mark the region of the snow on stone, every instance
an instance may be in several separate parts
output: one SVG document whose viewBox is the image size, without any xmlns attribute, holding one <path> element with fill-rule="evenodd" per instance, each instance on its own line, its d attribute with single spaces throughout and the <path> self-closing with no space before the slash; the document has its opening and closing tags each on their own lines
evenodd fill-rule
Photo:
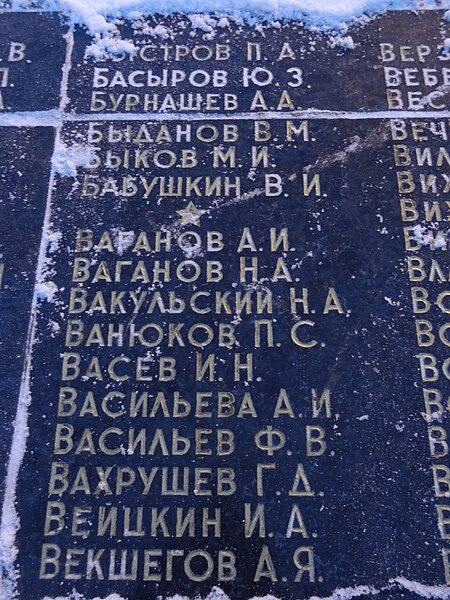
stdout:
<svg viewBox="0 0 450 600">
<path fill-rule="evenodd" d="M 144 17 L 141 17 L 133 22 L 133 29 L 139 34 L 148 35 L 154 38 L 159 38 L 165 40 L 170 38 L 170 32 L 168 28 L 160 24 L 153 27 L 148 24 Z"/>
<path fill-rule="evenodd" d="M 211 591 L 203 600 L 230 600 L 228 596 L 218 586 L 214 586 Z M 167 600 L 192 600 L 188 596 L 184 596 L 178 594 L 164 599 Z M 256 600 L 255 598 L 251 600 Z"/>
<path fill-rule="evenodd" d="M 213 33 L 217 21 L 208 15 L 196 14 L 192 14 L 194 15 L 189 15 L 189 19 L 193 28 L 194 29 L 198 29 L 204 32 L 209 33 Z"/>
<path fill-rule="evenodd" d="M 91 600 L 83 595 L 82 595 L 75 591 L 73 591 L 69 596 L 61 597 L 62 596 L 57 597 L 53 597 L 45 596 L 42 600 Z M 121 596 L 115 593 L 103 598 L 97 597 L 91 599 L 93 600 L 127 600 Z"/>
<path fill-rule="evenodd" d="M 62 235 L 60 231 L 44 231 L 42 241 L 42 243 L 46 249 L 47 256 L 43 264 L 40 277 L 36 282 L 35 291 L 38 300 L 41 301 L 54 302 L 59 290 L 56 284 L 51 280 L 55 274 L 55 273 L 52 267 L 53 261 L 50 256 L 58 250 Z"/>
<path fill-rule="evenodd" d="M 450 51 L 450 38 L 446 38 L 443 42 L 442 54 L 445 56 L 448 56 Z"/>
<path fill-rule="evenodd" d="M 349 600 L 353 598 L 359 598 L 362 596 L 369 596 L 379 594 L 381 590 L 378 590 L 370 586 L 362 585 L 364 586 L 349 587 L 336 589 L 331 596 L 324 598 L 320 598 L 316 596 L 311 597 L 310 600 Z"/>
<path fill-rule="evenodd" d="M 64 145 L 62 142 L 59 142 L 52 157 L 52 163 L 56 173 L 61 176 L 72 177 L 76 177 L 78 167 L 82 167 L 87 168 L 91 162 L 93 157 L 93 152 L 90 146 L 83 144 L 75 144 L 71 146 Z"/>
<path fill-rule="evenodd" d="M 311 596 L 307 600 L 349 600 L 378 595 L 383 591 L 395 589 L 403 589 L 412 592 L 419 598 L 427 598 L 431 600 L 450 600 L 450 588 L 446 586 L 428 586 L 402 577 L 398 577 L 390 580 L 388 584 L 379 589 L 369 585 L 359 585 L 352 587 L 338 588 L 329 596 L 325 597 Z M 196 596 L 196 600 L 230 600 L 229 596 L 218 587 L 214 586 L 209 594 L 201 598 Z M 45 596 L 42 600 L 91 600 L 73 589 L 73 592 L 67 596 L 51 597 Z M 128 600 L 114 593 L 104 598 L 91 598 L 93 600 Z M 265 596 L 254 596 L 248 600 L 281 600 L 273 595 L 267 595 Z M 193 600 L 187 596 L 176 594 L 169 597 L 164 597 L 164 600 Z M 163 596 L 158 596 L 157 600 L 163 600 Z"/>
<path fill-rule="evenodd" d="M 47 248 L 49 254 L 55 253 L 58 249 L 60 245 L 62 238 L 62 232 L 58 231 L 50 231 L 48 232 L 44 232 L 43 242 Z"/>
<path fill-rule="evenodd" d="M 435 600 L 450 600 L 450 588 L 446 586 L 429 586 L 421 584 L 417 582 L 411 581 L 403 577 L 398 577 L 391 581 L 396 583 L 402 588 L 414 593 L 423 598 L 427 598 Z"/>
<path fill-rule="evenodd" d="M 400 305 L 401 305 L 399 301 L 392 300 L 390 297 L 385 296 L 384 299 L 390 306 L 396 307 L 400 307 Z"/>
<path fill-rule="evenodd" d="M 353 39 L 350 35 L 336 34 L 330 37 L 328 44 L 331 48 L 340 48 L 346 50 L 352 50 L 354 47 L 354 43 Z"/>
<path fill-rule="evenodd" d="M 435 249 L 447 249 L 447 241 L 444 233 L 438 230 L 435 236 L 432 232 L 422 225 L 418 224 L 413 228 L 414 238 L 419 243 L 424 246 L 430 245 Z"/>
<path fill-rule="evenodd" d="M 53 10 L 65 13 L 76 23 L 83 25 L 93 34 L 103 34 L 115 28 L 113 20 L 124 18 L 135 19 L 138 15 L 169 14 L 179 13 L 192 14 L 213 13 L 233 15 L 235 13 L 241 14 L 244 19 L 297 19 L 316 26 L 339 28 L 343 22 L 352 22 L 364 15 L 372 15 L 388 10 L 431 8 L 450 8 L 450 3 L 446 0 L 438 4 L 432 1 L 414 0 L 228 0 L 224 2 L 220 0 L 117 0 L 113 3 L 107 0 L 39 0 L 35 3 L 31 0 L 12 0 L 11 4 L 12 10 L 21 10 L 37 5 L 47 10 Z"/>
<path fill-rule="evenodd" d="M 52 303 L 54 301 L 59 290 L 55 283 L 49 281 L 46 282 L 38 282 L 36 285 L 36 293 L 38 300 L 42 301 L 46 301 Z"/>
<path fill-rule="evenodd" d="M 116 31 L 109 36 L 103 37 L 97 34 L 94 37 L 94 42 L 87 47 L 85 54 L 86 58 L 92 58 L 97 61 L 106 58 L 104 57 L 121 56 L 126 54 L 133 55 L 136 51 L 136 47 L 132 41 L 121 39 Z"/>
<path fill-rule="evenodd" d="M 0 0 L 0 8 L 21 11 L 36 8 L 64 13 L 74 25 L 82 25 L 96 40 L 89 50 L 92 56 L 97 57 L 106 51 L 112 54 L 119 54 L 124 51 L 132 53 L 133 45 L 129 40 L 121 40 L 118 31 L 118 20 L 126 18 L 136 22 L 150 15 L 166 15 L 179 13 L 190 15 L 191 26 L 211 39 L 217 27 L 226 27 L 230 18 L 238 23 L 246 22 L 255 25 L 264 21 L 280 26 L 279 20 L 298 20 L 313 28 L 337 32 L 337 36 L 331 41 L 334 45 L 350 49 L 353 47 L 353 39 L 347 34 L 348 24 L 363 24 L 368 18 L 387 10 L 417 9 L 432 8 L 450 9 L 450 0 L 437 1 L 429 0 L 226 0 L 138 0 L 89 0 Z M 160 32 L 157 25 L 152 33 Z"/>
<path fill-rule="evenodd" d="M 120 257 L 125 251 L 132 245 L 134 241 L 136 236 L 134 231 L 126 231 L 119 227 L 117 227 L 112 229 L 113 241 L 116 251 Z"/>
</svg>

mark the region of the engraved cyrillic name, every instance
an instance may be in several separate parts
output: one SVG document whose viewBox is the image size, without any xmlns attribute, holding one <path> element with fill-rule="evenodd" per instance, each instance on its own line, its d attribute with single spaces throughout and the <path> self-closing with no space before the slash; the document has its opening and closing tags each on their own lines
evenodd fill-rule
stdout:
<svg viewBox="0 0 450 600">
<path fill-rule="evenodd" d="M 450 494 L 450 473 L 448 462 L 446 383 L 450 378 L 448 351 L 450 344 L 450 323 L 446 320 L 449 310 L 447 302 L 450 292 L 446 287 L 450 280 L 447 260 L 449 220 L 448 213 L 450 203 L 446 199 L 450 191 L 448 140 L 449 130 L 447 120 L 435 118 L 427 120 L 391 119 L 390 127 L 398 197 L 403 228 L 403 240 L 406 253 L 405 268 L 410 284 L 411 301 L 416 337 L 418 366 L 423 404 L 422 415 L 426 424 L 431 460 L 431 472 L 437 521 L 440 534 L 445 584 L 450 585 L 450 549 L 446 540 L 450 539 L 448 529 L 450 509 L 445 500 Z M 427 45 L 397 47 L 393 44 L 381 44 L 381 58 L 384 64 L 389 109 L 430 107 L 435 110 L 446 109 L 445 91 L 450 70 L 444 66 L 438 69 L 425 67 L 432 56 L 443 64 L 449 58 L 443 47 L 433 48 Z M 402 68 L 390 67 L 386 64 L 400 60 Z M 420 90 L 410 91 L 412 87 L 426 89 L 426 95 Z"/>
<path fill-rule="evenodd" d="M 83 217 L 61 243 L 68 250 L 70 279 L 57 329 L 63 346 L 60 356 L 58 393 L 40 564 L 40 580 L 86 579 L 172 581 L 175 568 L 186 581 L 234 581 L 244 569 L 251 568 L 253 582 L 275 581 L 282 575 L 295 584 L 304 585 L 325 580 L 315 560 L 315 543 L 320 525 L 318 506 L 326 494 L 315 471 L 335 454 L 329 437 L 338 418 L 332 389 L 310 379 L 306 396 L 297 397 L 290 381 L 281 378 L 270 395 L 265 388 L 268 351 L 277 361 L 280 352 L 289 352 L 298 360 L 327 346 L 325 322 L 342 323 L 352 314 L 335 280 L 317 290 L 304 283 L 290 227 L 273 221 L 253 223 L 245 219 L 230 232 L 221 218 L 210 224 L 214 214 L 257 193 L 268 203 L 274 198 L 290 196 L 271 148 L 274 138 L 295 148 L 311 144 L 311 125 L 305 120 L 238 122 L 206 122 L 91 122 L 85 128 L 84 165 L 77 169 L 71 194 L 83 214 L 88 208 L 123 215 L 113 228 Z M 225 502 L 232 502 L 238 535 L 255 543 L 256 554 L 244 565 L 238 552 L 227 547 L 228 523 L 224 522 Z M 291 202 L 317 198 L 324 192 L 320 174 L 309 168 L 297 181 Z M 161 226 L 147 225 L 133 206 L 156 208 Z M 275 534 L 286 538 L 287 554 L 277 557 L 273 540 Z M 130 540 L 127 549 L 119 550 L 110 544 L 116 537 Z M 243 477 L 240 465 L 242 455 L 249 452 L 252 458 Z M 281 524 L 273 506 L 278 497 L 283 504 Z M 185 539 L 196 542 L 186 550 Z"/>
</svg>

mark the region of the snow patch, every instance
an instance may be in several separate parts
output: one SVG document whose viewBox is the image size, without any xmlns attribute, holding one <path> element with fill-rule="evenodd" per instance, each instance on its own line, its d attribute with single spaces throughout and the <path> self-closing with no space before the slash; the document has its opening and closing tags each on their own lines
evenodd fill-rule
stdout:
<svg viewBox="0 0 450 600">
<path fill-rule="evenodd" d="M 125 18 L 136 19 L 146 15 L 190 14 L 196 16 L 204 13 L 215 16 L 219 20 L 226 15 L 249 22 L 266 21 L 273 21 L 277 19 L 295 19 L 317 27 L 325 27 L 340 30 L 342 24 L 360 22 L 361 18 L 389 10 L 415 10 L 426 8 L 450 8 L 448 0 L 438 3 L 428 0 L 257 0 L 229 0 L 225 3 L 221 0 L 117 0 L 113 3 L 108 0 L 46 0 L 13 0 L 9 2 L 2 0 L 0 6 L 11 6 L 12 10 L 22 10 L 38 8 L 60 12 L 68 16 L 72 23 L 84 26 L 93 35 L 97 34 L 101 35 L 108 34 L 116 30 L 116 20 Z M 211 25 L 205 20 L 206 26 Z"/>
<path fill-rule="evenodd" d="M 166 26 L 159 24 L 153 27 L 148 24 L 144 17 L 142 17 L 133 22 L 133 28 L 136 33 L 150 36 L 151 37 L 166 40 L 170 38 L 170 30 Z"/>
<path fill-rule="evenodd" d="M 62 238 L 62 233 L 59 231 L 48 231 L 50 232 L 45 232 L 43 238 L 43 242 L 47 249 L 48 253 L 53 254 L 59 249 Z"/>
<path fill-rule="evenodd" d="M 125 251 L 132 245 L 136 237 L 135 231 L 126 231 L 119 227 L 111 229 L 113 236 L 113 241 L 116 251 L 121 257 Z"/>
<path fill-rule="evenodd" d="M 310 600 L 350 600 L 351 598 L 355 598 L 365 595 L 363 596 L 377 595 L 381 591 L 369 586 L 358 586 L 350 588 L 351 587 L 344 588 L 340 588 L 335 590 L 332 595 L 325 598 L 320 598 L 316 596 L 311 597 Z"/>
<path fill-rule="evenodd" d="M 353 48 L 353 39 L 346 33 L 349 25 L 363 25 L 374 16 L 387 10 L 417 10 L 427 8 L 450 9 L 449 0 L 368 0 L 229 0 L 225 3 L 221 0 L 116 0 L 112 2 L 108 0 L 9 0 L 0 0 L 0 9 L 19 11 L 40 9 L 64 14 L 72 26 L 77 25 L 84 27 L 94 39 L 94 43 L 89 47 L 88 54 L 95 58 L 103 58 L 105 53 L 116 55 L 125 52 L 133 53 L 135 49 L 131 40 L 120 40 L 119 25 L 121 20 L 125 19 L 140 22 L 147 16 L 182 14 L 188 15 L 193 29 L 192 34 L 198 31 L 208 39 L 214 38 L 216 27 L 227 27 L 231 19 L 237 24 L 247 23 L 260 29 L 263 22 L 280 27 L 280 21 L 287 20 L 300 21 L 313 30 L 338 34 L 330 40 L 333 46 L 349 49 Z M 144 25 L 143 33 L 166 36 L 166 32 L 157 26 L 146 30 Z"/>
<path fill-rule="evenodd" d="M 418 242 L 423 246 L 430 246 L 436 249 L 441 249 L 445 250 L 447 246 L 446 234 L 438 230 L 435 236 L 433 233 L 434 232 L 419 224 L 413 228 L 414 239 Z"/>
<path fill-rule="evenodd" d="M 427 598 L 435 600 L 445 600 L 450 599 L 450 588 L 446 586 L 429 586 L 421 584 L 417 582 L 411 581 L 403 577 L 398 577 L 390 581 L 397 584 L 402 588 L 414 593 L 423 598 Z"/>
<path fill-rule="evenodd" d="M 53 597 L 45 596 L 42 600 L 88 600 L 88 598 L 74 590 L 74 591 L 67 596 L 61 597 L 63 596 Z M 91 599 L 93 600 L 127 600 L 115 593 L 103 598 L 97 597 Z"/>
<path fill-rule="evenodd" d="M 58 288 L 55 283 L 49 281 L 45 282 L 46 281 L 37 283 L 35 289 L 38 301 L 45 301 L 53 303 L 55 299 L 58 292 Z"/>
<path fill-rule="evenodd" d="M 345 36 L 341 35 L 335 35 L 330 38 L 329 43 L 330 48 L 341 48 L 345 50 L 352 50 L 354 47 L 354 43 L 353 38 L 349 35 Z"/>
<path fill-rule="evenodd" d="M 83 144 L 75 144 L 71 146 L 68 146 L 60 142 L 55 149 L 52 159 L 52 163 L 55 173 L 63 177 L 70 177 L 75 178 L 77 175 L 77 168 L 79 167 L 88 168 L 93 159 L 93 150 L 90 146 Z"/>
<path fill-rule="evenodd" d="M 385 296 L 384 299 L 389 305 L 395 307 L 399 307 L 401 302 L 393 300 L 389 297 Z"/>
<path fill-rule="evenodd" d="M 211 591 L 203 600 L 230 600 L 228 596 L 218 587 L 214 586 Z M 166 600 L 191 600 L 189 597 L 176 594 L 176 595 L 164 598 Z M 159 596 L 158 599 L 159 600 L 163 597 Z M 255 600 L 257 599 L 252 599 Z"/>
<path fill-rule="evenodd" d="M 188 17 L 190 21 L 191 25 L 194 30 L 197 29 L 209 34 L 214 33 L 214 29 L 217 21 L 208 15 L 197 14 L 193 14 Z"/>
<path fill-rule="evenodd" d="M 92 58 L 96 61 L 103 60 L 109 57 L 117 57 L 129 54 L 132 56 L 136 53 L 137 49 L 133 42 L 130 40 L 120 38 L 119 33 L 115 31 L 109 36 L 103 37 L 97 33 L 94 37 L 94 42 L 87 47 L 85 53 L 85 58 Z"/>
<path fill-rule="evenodd" d="M 443 40 L 442 55 L 447 57 L 449 55 L 450 51 L 450 38 L 447 38 Z"/>
</svg>

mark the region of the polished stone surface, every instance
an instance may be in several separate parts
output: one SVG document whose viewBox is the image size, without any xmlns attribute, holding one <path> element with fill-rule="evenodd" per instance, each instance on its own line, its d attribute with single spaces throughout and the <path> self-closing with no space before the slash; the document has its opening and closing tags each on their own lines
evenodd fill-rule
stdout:
<svg viewBox="0 0 450 600">
<path fill-rule="evenodd" d="M 80 594 L 87 599 L 116 593 L 130 600 L 146 600 L 173 594 L 206 596 L 215 585 L 234 600 L 270 595 L 286 600 L 330 597 L 337 588 L 352 588 L 352 598 L 367 597 L 369 585 L 383 600 L 423 597 L 402 579 L 443 589 L 426 592 L 437 598 L 450 586 L 446 428 L 448 423 L 447 258 L 448 167 L 447 58 L 441 47 L 448 27 L 439 11 L 387 14 L 351 31 L 355 48 L 347 49 L 294 23 L 259 30 L 238 25 L 216 30 L 214 38 L 188 28 L 183 18 L 163 21 L 172 35 L 158 40 L 124 23 L 121 34 L 134 39 L 138 57 L 95 62 L 85 55 L 91 41 L 83 31 L 75 31 L 66 96 L 60 89 L 64 29 L 53 16 L 31 16 L 50 33 L 40 57 L 57 61 L 43 73 L 44 90 L 0 113 L 0 126 L 6 114 L 63 107 L 67 113 L 44 113 L 46 127 L 1 127 L 6 152 L 0 159 L 0 260 L 5 262 L 3 284 L 17 280 L 16 296 L 2 284 L 0 301 L 4 455 L 9 446 L 21 375 L 23 383 L 18 415 L 27 418 L 28 437 L 15 488 L 20 525 L 16 534 L 17 598 L 35 600 Z M 12 19 L 23 19 L 25 36 L 29 15 L 0 17 L 0 27 L 10 33 Z M 17 418 L 14 453 L 25 432 Z M 30 365 L 23 359 L 30 322 Z M 226 60 L 202 60 L 209 51 Z M 32 290 L 37 272 L 36 306 L 32 306 Z M 5 514 L 13 507 L 7 494 Z M 19 86 L 26 76 L 16 71 Z"/>
</svg>

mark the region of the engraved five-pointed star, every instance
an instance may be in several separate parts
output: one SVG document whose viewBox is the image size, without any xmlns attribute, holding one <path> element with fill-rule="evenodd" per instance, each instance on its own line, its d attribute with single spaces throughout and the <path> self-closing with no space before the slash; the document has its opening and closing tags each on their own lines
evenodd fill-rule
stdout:
<svg viewBox="0 0 450 600">
<path fill-rule="evenodd" d="M 191 200 L 185 208 L 175 212 L 180 215 L 182 219 L 181 225 L 194 225 L 200 227 L 200 218 L 206 211 L 197 208 Z"/>
</svg>

